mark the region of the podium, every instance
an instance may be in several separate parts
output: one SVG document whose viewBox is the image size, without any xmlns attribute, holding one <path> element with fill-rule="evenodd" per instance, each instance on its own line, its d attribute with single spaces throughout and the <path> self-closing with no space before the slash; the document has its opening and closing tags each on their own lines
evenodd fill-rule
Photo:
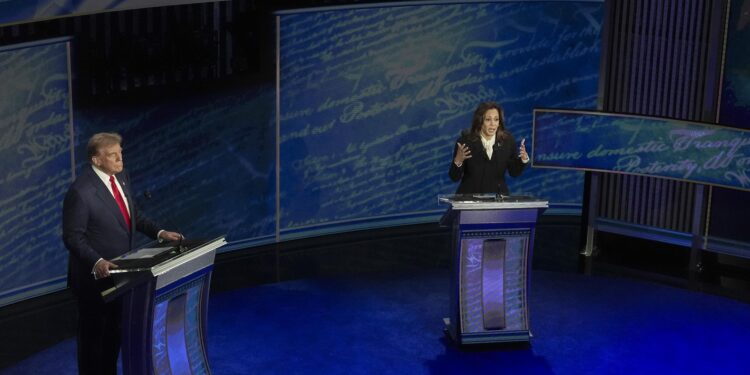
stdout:
<svg viewBox="0 0 750 375">
<path fill-rule="evenodd" d="M 206 324 L 210 278 L 217 248 L 227 243 L 223 236 L 210 241 L 186 241 L 162 244 L 154 243 L 111 260 L 119 268 L 110 270 L 111 276 L 106 287 L 102 288 L 102 295 L 106 302 L 122 297 L 123 314 L 122 319 L 122 361 L 124 374 L 140 375 L 163 374 L 210 374 L 206 348 Z"/>
<path fill-rule="evenodd" d="M 454 195 L 440 196 L 438 201 L 451 205 L 439 223 L 452 229 L 452 273 L 449 317 L 444 319 L 446 332 L 459 345 L 511 342 L 528 342 L 530 338 L 528 303 L 529 280 L 535 228 L 539 216 L 548 206 L 548 202 L 527 196 L 500 196 L 479 194 L 475 195 Z"/>
</svg>

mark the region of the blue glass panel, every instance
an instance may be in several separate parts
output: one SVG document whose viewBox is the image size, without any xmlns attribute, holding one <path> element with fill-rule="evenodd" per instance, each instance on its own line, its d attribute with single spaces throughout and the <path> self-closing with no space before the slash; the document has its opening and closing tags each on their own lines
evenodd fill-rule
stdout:
<svg viewBox="0 0 750 375">
<path fill-rule="evenodd" d="M 607 171 L 663 177 L 717 185 L 740 189 L 750 189 L 750 139 L 750 131 L 707 124 L 659 118 L 588 112 L 547 111 L 536 111 L 533 163 L 537 166 Z"/>
<path fill-rule="evenodd" d="M 73 180 L 71 145 L 67 40 L 53 40 L 39 43 L 11 46 L 0 49 L 0 140 L 0 240 L 0 305 L 47 290 L 56 283 L 58 289 L 64 286 L 68 254 L 61 240 L 62 202 L 68 186 Z"/>
</svg>

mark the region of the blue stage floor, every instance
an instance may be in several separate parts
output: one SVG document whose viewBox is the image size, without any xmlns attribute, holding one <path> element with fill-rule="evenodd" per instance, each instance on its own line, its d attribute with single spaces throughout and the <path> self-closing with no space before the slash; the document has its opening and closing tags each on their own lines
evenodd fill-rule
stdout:
<svg viewBox="0 0 750 375">
<path fill-rule="evenodd" d="M 590 374 L 750 374 L 750 305 L 730 299 L 624 278 L 587 277 L 583 275 L 537 271 L 533 273 L 530 303 L 533 338 L 530 347 L 498 347 L 463 350 L 456 348 L 442 333 L 442 318 L 447 315 L 449 276 L 446 270 L 414 274 L 292 281 L 215 294 L 211 297 L 208 330 L 209 357 L 214 374 Z M 0 374 L 76 374 L 75 343 L 70 339 L 3 370 Z"/>
</svg>

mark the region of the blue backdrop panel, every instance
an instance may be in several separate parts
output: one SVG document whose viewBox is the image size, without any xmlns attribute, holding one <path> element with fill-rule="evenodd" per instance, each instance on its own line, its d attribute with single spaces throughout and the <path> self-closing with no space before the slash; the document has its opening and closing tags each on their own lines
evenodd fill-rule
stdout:
<svg viewBox="0 0 750 375">
<path fill-rule="evenodd" d="M 505 107 L 507 125 L 518 141 L 531 136 L 532 108 L 539 106 L 596 108 L 602 3 L 594 2 L 500 2 L 480 4 L 419 5 L 282 14 L 280 18 L 280 193 L 281 213 L 279 225 L 283 234 L 363 221 L 372 223 L 430 214 L 442 210 L 437 204 L 436 195 L 454 192 L 457 186 L 446 177 L 454 146 L 461 130 L 470 126 L 473 110 L 482 101 L 498 101 Z M 516 193 L 528 192 L 556 203 L 581 204 L 582 174 L 569 171 L 527 170 L 522 178 L 510 180 L 510 190 Z"/>
<path fill-rule="evenodd" d="M 724 72 L 719 115 L 719 123 L 726 125 L 750 130 L 750 63 L 750 51 L 747 47 L 750 42 L 750 1 L 744 0 L 731 0 L 730 5 L 729 24 L 727 29 Z M 750 211 L 750 200 L 746 191 L 719 189 L 712 189 L 709 225 L 709 235 L 750 243 L 750 233 L 747 229 L 744 220 L 739 220 L 732 213 L 746 212 Z"/>
<path fill-rule="evenodd" d="M 746 190 L 750 188 L 750 131 L 707 124 L 659 118 L 590 112 L 578 112 L 537 110 L 535 114 L 533 164 L 538 167 L 571 168 L 648 175 L 710 184 Z"/>
<path fill-rule="evenodd" d="M 61 241 L 61 216 L 63 196 L 73 179 L 73 165 L 71 149 L 68 62 L 68 41 L 57 39 L 38 43 L 12 46 L 0 49 L 0 149 L 0 249 L 0 306 L 35 294 L 64 287 L 67 270 L 67 253 Z"/>
<path fill-rule="evenodd" d="M 144 100 L 120 100 L 112 104 L 101 104 L 95 108 L 79 109 L 76 114 L 78 169 L 86 165 L 85 144 L 92 134 L 102 131 L 116 131 L 123 135 L 123 154 L 125 166 L 130 173 L 137 203 L 147 216 L 169 229 L 178 230 L 190 238 L 210 238 L 225 234 L 230 242 L 272 241 L 275 230 L 274 132 L 273 91 L 267 87 L 243 88 L 225 88 L 219 86 L 212 88 L 204 88 L 201 93 L 182 93 Z"/>
<path fill-rule="evenodd" d="M 723 82 L 720 111 L 720 123 L 747 129 L 750 128 L 750 79 L 750 51 L 747 47 L 750 36 L 750 2 L 742 0 L 732 0 L 727 39 Z"/>
<path fill-rule="evenodd" d="M 206 2 L 199 0 L 77 0 L 0 0 L 0 25 L 10 23 L 32 22 L 51 18 L 120 10 L 153 7 Z M 215 2 L 228 0 L 211 0 Z"/>
</svg>

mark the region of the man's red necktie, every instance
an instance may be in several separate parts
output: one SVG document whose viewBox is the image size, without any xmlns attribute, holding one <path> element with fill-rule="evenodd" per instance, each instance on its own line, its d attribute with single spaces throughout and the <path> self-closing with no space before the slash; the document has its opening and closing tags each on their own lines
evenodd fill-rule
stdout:
<svg viewBox="0 0 750 375">
<path fill-rule="evenodd" d="M 128 212 L 124 201 L 115 182 L 114 176 L 110 176 L 110 181 L 113 193 L 116 201 L 118 205 L 126 223 L 129 230 L 131 229 L 131 224 L 130 217 Z"/>
</svg>

